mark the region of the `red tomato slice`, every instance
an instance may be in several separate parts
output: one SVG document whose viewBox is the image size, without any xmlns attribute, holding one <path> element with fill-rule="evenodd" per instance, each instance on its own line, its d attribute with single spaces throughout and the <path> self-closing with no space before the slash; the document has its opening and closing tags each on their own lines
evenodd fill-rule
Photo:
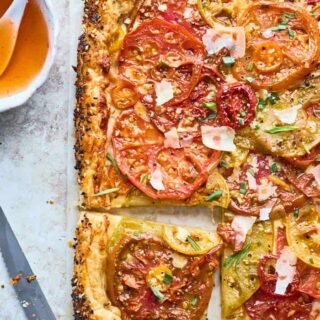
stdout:
<svg viewBox="0 0 320 320">
<path fill-rule="evenodd" d="M 300 283 L 299 275 L 297 272 L 293 280 L 289 285 L 284 295 L 275 294 L 276 285 L 278 276 L 275 270 L 275 264 L 278 258 L 277 256 L 273 255 L 269 255 L 262 258 L 259 263 L 258 268 L 258 274 L 261 286 L 261 290 L 266 293 L 273 296 L 284 296 L 288 297 L 294 295 Z"/>
<path fill-rule="evenodd" d="M 305 156 L 289 158 L 286 158 L 284 159 L 295 167 L 302 169 L 305 169 L 310 165 L 316 161 L 316 159 L 320 154 L 320 143 L 319 145 L 313 148 L 310 152 L 310 153 L 305 155 Z M 320 108 L 320 103 L 319 106 Z"/>
<path fill-rule="evenodd" d="M 169 105 L 158 108 L 156 107 L 149 108 L 149 114 L 152 121 L 160 131 L 164 132 L 169 131 L 173 126 L 183 128 L 185 132 L 188 132 L 188 135 L 196 136 L 200 136 L 200 124 L 206 121 L 207 117 L 215 111 L 205 106 L 207 102 L 215 105 L 215 99 L 214 95 L 221 83 L 224 83 L 222 76 L 215 68 L 206 66 L 203 68 L 201 78 L 186 100 L 178 105 Z"/>
<path fill-rule="evenodd" d="M 299 260 L 297 267 L 298 271 L 300 275 L 301 281 L 298 291 L 305 293 L 311 296 L 316 299 L 320 299 L 320 269 L 310 267 L 301 261 Z"/>
<path fill-rule="evenodd" d="M 276 297 L 266 294 L 262 290 L 258 290 L 244 305 L 247 312 L 251 319 L 256 320 L 309 320 L 312 307 L 312 303 L 313 299 L 309 296 L 297 293 L 290 297 Z"/>
<path fill-rule="evenodd" d="M 251 123 L 253 121 L 255 114 L 255 109 L 257 102 L 257 98 L 254 92 L 250 86 L 240 83 L 234 83 L 230 84 L 224 84 L 218 89 L 216 100 L 218 108 L 218 119 L 221 124 L 237 129 L 244 127 Z"/>
<path fill-rule="evenodd" d="M 320 191 L 316 182 L 313 174 L 302 172 L 300 170 L 296 169 L 291 166 L 287 165 L 288 166 L 284 166 L 284 172 L 288 180 L 300 191 L 305 194 L 308 198 L 319 197 L 320 195 Z"/>
<path fill-rule="evenodd" d="M 201 72 L 205 56 L 205 52 L 203 44 L 183 27 L 179 25 L 170 23 L 164 20 L 155 18 L 150 21 L 145 22 L 132 32 L 126 35 L 123 42 L 123 50 L 121 51 L 119 59 L 120 63 L 119 73 L 137 86 L 138 90 L 142 97 L 142 101 L 145 105 L 150 107 L 156 105 L 156 98 L 155 85 L 163 80 L 169 81 L 173 88 L 174 96 L 168 103 L 173 104 L 179 103 L 187 98 L 198 82 L 201 76 Z"/>
<path fill-rule="evenodd" d="M 118 117 L 114 128 L 113 139 L 113 143 L 115 158 L 119 167 L 123 174 L 127 175 L 131 183 L 153 199 L 187 199 L 206 181 L 209 174 L 218 164 L 220 152 L 209 149 L 204 146 L 199 139 L 195 139 L 188 147 L 177 149 L 169 148 L 165 148 L 163 144 L 163 136 L 151 123 L 147 123 L 136 115 L 132 109 L 124 112 Z M 162 180 L 164 186 L 164 190 L 157 190 L 153 188 L 150 182 L 150 178 L 156 169 L 161 172 Z"/>
</svg>

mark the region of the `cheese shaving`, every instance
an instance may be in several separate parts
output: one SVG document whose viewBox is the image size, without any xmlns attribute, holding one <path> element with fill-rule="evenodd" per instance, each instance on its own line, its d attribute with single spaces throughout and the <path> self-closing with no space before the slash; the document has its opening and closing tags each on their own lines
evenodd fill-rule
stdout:
<svg viewBox="0 0 320 320">
<path fill-rule="evenodd" d="M 164 184 L 163 183 L 163 179 L 161 170 L 157 168 L 158 169 L 154 170 L 151 174 L 150 181 L 151 186 L 155 189 L 159 191 L 165 190 Z"/>
<path fill-rule="evenodd" d="M 169 82 L 165 80 L 162 80 L 162 81 L 155 84 L 156 98 L 156 103 L 159 107 L 160 106 L 171 100 L 174 97 L 172 84 Z"/>
<path fill-rule="evenodd" d="M 244 216 L 235 216 L 235 217 L 232 222 L 231 226 L 233 230 L 234 230 L 236 234 L 235 239 L 235 246 L 237 247 L 245 242 L 247 234 L 251 229 L 257 218 L 256 217 Z"/>
</svg>

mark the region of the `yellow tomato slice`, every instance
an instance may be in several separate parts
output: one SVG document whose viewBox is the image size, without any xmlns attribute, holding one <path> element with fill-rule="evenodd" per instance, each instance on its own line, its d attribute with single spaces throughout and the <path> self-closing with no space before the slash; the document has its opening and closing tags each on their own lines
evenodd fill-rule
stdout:
<svg viewBox="0 0 320 320">
<path fill-rule="evenodd" d="M 205 231 L 200 229 L 196 228 L 189 229 L 175 226 L 163 226 L 163 237 L 164 239 L 170 247 L 180 253 L 187 255 L 198 255 L 205 254 L 213 248 L 221 243 L 220 237 L 214 232 Z"/>
<path fill-rule="evenodd" d="M 288 214 L 286 221 L 286 228 L 287 240 L 291 248 L 300 260 L 313 267 L 320 268 L 320 212 L 316 210 L 315 206 L 311 205 L 307 205 L 296 212 Z"/>
<path fill-rule="evenodd" d="M 146 279 L 148 286 L 157 288 L 159 291 L 163 292 L 167 290 L 170 286 L 171 283 L 173 279 L 173 275 L 171 270 L 168 267 L 164 266 L 160 266 L 152 269 L 148 272 Z"/>
<path fill-rule="evenodd" d="M 129 83 L 125 82 L 121 82 L 121 83 L 112 89 L 111 96 L 113 102 L 116 107 L 120 109 L 124 109 L 129 108 L 133 106 L 137 103 L 138 99 L 138 96 L 134 89 L 133 85 Z"/>
</svg>

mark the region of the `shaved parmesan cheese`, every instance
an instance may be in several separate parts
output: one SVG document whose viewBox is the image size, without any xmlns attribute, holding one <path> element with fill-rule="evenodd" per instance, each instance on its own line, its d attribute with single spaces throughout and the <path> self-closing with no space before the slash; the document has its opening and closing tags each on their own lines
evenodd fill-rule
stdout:
<svg viewBox="0 0 320 320">
<path fill-rule="evenodd" d="M 165 138 L 164 142 L 164 146 L 167 148 L 180 148 L 180 144 L 178 132 L 176 128 L 174 126 L 172 129 L 164 134 Z"/>
<path fill-rule="evenodd" d="M 255 177 L 253 177 L 251 173 L 247 172 L 246 173 L 246 174 L 248 182 L 249 189 L 254 190 L 258 189 L 257 188 L 257 185 Z"/>
<path fill-rule="evenodd" d="M 158 6 L 158 10 L 162 12 L 166 11 L 167 9 L 167 5 L 165 4 L 161 4 Z"/>
<path fill-rule="evenodd" d="M 165 80 L 162 80 L 162 81 L 155 84 L 156 98 L 156 104 L 159 106 L 164 104 L 169 101 L 174 97 L 172 84 L 169 82 Z"/>
<path fill-rule="evenodd" d="M 205 125 L 201 127 L 202 140 L 203 144 L 209 148 L 216 150 L 232 152 L 236 150 L 236 147 L 233 141 L 235 136 L 235 131 L 231 128 L 226 126 L 216 127 Z"/>
<path fill-rule="evenodd" d="M 213 29 L 208 29 L 204 35 L 203 34 L 202 40 L 207 50 L 208 54 L 214 54 L 218 52 L 223 48 L 229 49 L 232 57 L 236 58 L 240 58 L 244 56 L 246 47 L 246 38 L 245 31 L 243 27 L 230 27 L 218 26 Z"/>
<path fill-rule="evenodd" d="M 158 169 L 154 170 L 151 174 L 150 181 L 151 186 L 155 189 L 159 191 L 164 190 L 165 190 L 164 184 L 163 183 L 163 179 L 161 170 L 157 168 Z"/>
<path fill-rule="evenodd" d="M 257 218 L 256 217 L 244 216 L 235 216 L 231 224 L 232 229 L 234 230 L 236 234 L 235 239 L 235 246 L 237 247 L 245 242 L 247 234 L 251 229 Z"/>
<path fill-rule="evenodd" d="M 193 137 L 190 135 L 191 136 L 182 137 L 184 138 L 180 139 L 180 145 L 182 148 L 187 147 L 191 145 L 193 141 Z"/>
<path fill-rule="evenodd" d="M 184 18 L 187 19 L 191 18 L 194 10 L 192 10 L 194 9 L 189 7 L 185 9 L 184 14 Z"/>
<path fill-rule="evenodd" d="M 293 106 L 289 108 L 280 110 L 274 110 L 274 113 L 282 123 L 291 124 L 295 123 L 298 114 L 298 110 L 303 106 L 299 105 L 296 105 L 298 106 Z"/>
<path fill-rule="evenodd" d="M 258 200 L 260 201 L 264 201 L 275 195 L 277 188 L 277 187 L 265 182 L 258 186 Z"/>
<path fill-rule="evenodd" d="M 260 213 L 259 220 L 261 221 L 265 221 L 270 220 L 270 214 L 272 210 L 272 207 L 268 207 L 260 209 Z"/>
<path fill-rule="evenodd" d="M 318 165 L 312 169 L 311 172 L 314 175 L 315 179 L 315 180 L 320 187 L 320 165 Z"/>
<path fill-rule="evenodd" d="M 284 295 L 289 285 L 293 280 L 294 277 L 296 273 L 296 267 L 297 259 L 296 255 L 292 252 L 289 246 L 285 246 L 281 251 L 280 256 L 277 261 L 275 268 L 275 270 L 278 275 L 275 291 L 276 294 Z"/>
<path fill-rule="evenodd" d="M 311 319 L 315 320 L 320 319 L 320 300 L 314 300 L 312 304 L 312 308 L 310 316 L 311 316 Z"/>
<path fill-rule="evenodd" d="M 175 268 L 181 269 L 185 267 L 188 262 L 188 261 L 186 257 L 175 252 L 173 252 L 172 255 L 172 263 Z"/>
<path fill-rule="evenodd" d="M 268 39 L 273 37 L 274 36 L 274 32 L 270 29 L 266 29 L 262 34 L 264 38 Z"/>
</svg>

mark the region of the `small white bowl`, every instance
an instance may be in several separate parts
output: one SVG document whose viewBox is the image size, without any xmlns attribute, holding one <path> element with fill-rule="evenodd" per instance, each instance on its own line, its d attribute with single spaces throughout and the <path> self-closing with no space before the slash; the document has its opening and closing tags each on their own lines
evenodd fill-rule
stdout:
<svg viewBox="0 0 320 320">
<path fill-rule="evenodd" d="M 0 112 L 6 111 L 8 110 L 22 105 L 29 100 L 39 87 L 41 87 L 47 79 L 49 75 L 50 70 L 54 62 L 55 57 L 57 48 L 58 26 L 58 21 L 54 13 L 53 7 L 51 1 L 52 0 L 36 0 L 43 14 L 48 27 L 49 37 L 49 48 L 47 57 L 44 65 L 42 69 L 35 79 L 30 83 L 26 89 L 13 95 L 8 97 L 4 97 L 0 98 Z"/>
</svg>

